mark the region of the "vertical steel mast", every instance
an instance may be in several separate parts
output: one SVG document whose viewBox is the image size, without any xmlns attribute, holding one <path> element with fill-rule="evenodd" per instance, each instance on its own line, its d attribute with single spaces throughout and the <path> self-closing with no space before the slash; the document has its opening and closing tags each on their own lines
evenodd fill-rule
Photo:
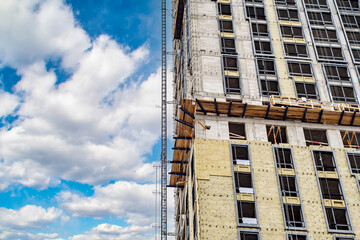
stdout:
<svg viewBox="0 0 360 240">
<path fill-rule="evenodd" d="M 161 35 L 162 33 L 161 42 L 162 47 L 161 60 L 162 65 L 161 86 L 162 91 L 161 100 L 161 240 L 167 240 L 167 62 L 166 31 L 166 0 L 162 0 L 161 7 Z"/>
</svg>

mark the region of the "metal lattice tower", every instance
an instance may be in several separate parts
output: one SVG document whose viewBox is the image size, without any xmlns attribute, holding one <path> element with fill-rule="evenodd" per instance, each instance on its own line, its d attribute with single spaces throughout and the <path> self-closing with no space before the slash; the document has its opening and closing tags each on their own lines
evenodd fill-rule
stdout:
<svg viewBox="0 0 360 240">
<path fill-rule="evenodd" d="M 167 76 L 166 78 L 167 70 L 167 62 L 166 31 L 166 0 L 162 0 L 161 7 L 161 22 L 162 28 L 161 32 L 162 36 L 161 41 L 162 48 L 161 59 L 162 66 L 161 85 L 162 90 L 161 95 L 161 240 L 167 240 L 167 85 Z"/>
</svg>

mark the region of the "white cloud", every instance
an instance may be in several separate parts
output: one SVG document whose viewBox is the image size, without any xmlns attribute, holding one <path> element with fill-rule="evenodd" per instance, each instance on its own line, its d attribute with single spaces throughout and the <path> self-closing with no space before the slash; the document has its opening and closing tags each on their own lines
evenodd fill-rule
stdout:
<svg viewBox="0 0 360 240">
<path fill-rule="evenodd" d="M 59 235 L 55 233 L 54 234 L 50 234 L 40 233 L 34 234 L 22 232 L 11 230 L 8 230 L 0 232 L 0 239 L 9 240 L 20 240 L 18 239 L 25 240 L 64 240 L 63 238 L 59 238 Z"/>
<path fill-rule="evenodd" d="M 27 205 L 17 210 L 10 209 L 4 208 L 0 208 L 0 230 L 12 230 L 16 229 L 18 230 L 37 229 L 41 229 L 46 228 L 49 224 L 53 223 L 58 220 L 63 216 L 63 211 L 59 209 L 52 207 L 46 209 L 39 206 L 31 205 Z"/>
<path fill-rule="evenodd" d="M 23 67 L 37 61 L 43 61 L 44 58 L 57 57 L 63 58 L 63 65 L 68 68 L 74 67 L 83 53 L 83 52 L 91 46 L 89 38 L 83 29 L 77 25 L 71 10 L 68 6 L 64 5 L 62 0 L 0 0 L 0 33 L 2 37 L 0 39 L 0 63 L 17 68 Z"/>
<path fill-rule="evenodd" d="M 90 198 L 66 191 L 60 193 L 57 198 L 61 207 L 65 209 L 68 213 L 74 217 L 90 217 L 101 218 L 112 215 L 122 218 L 128 223 L 132 224 L 135 223 L 142 226 L 149 226 L 153 223 L 154 203 L 154 196 L 152 192 L 155 188 L 155 184 L 143 184 L 143 185 L 132 182 L 119 181 L 105 186 L 98 186 L 94 187 L 94 194 Z"/>
<path fill-rule="evenodd" d="M 71 12 L 60 0 L 26 1 L 1 1 L 0 9 L 8 9 L 13 15 L 6 13 L 6 23 L 0 22 L 0 35 L 9 35 L 5 40 L 0 40 L 0 61 L 18 67 L 17 71 L 21 76 L 21 80 L 16 84 L 14 95 L 6 94 L 7 98 L 12 100 L 5 113 L 11 112 L 17 102 L 17 95 L 22 97 L 18 112 L 19 119 L 13 123 L 10 131 L 4 128 L 0 130 L 0 156 L 3 160 L 0 164 L 0 190 L 12 184 L 18 184 L 42 189 L 58 183 L 60 178 L 91 184 L 102 184 L 114 179 L 123 179 L 139 181 L 151 181 L 154 171 L 151 164 L 144 164 L 144 154 L 150 153 L 153 146 L 158 139 L 160 126 L 160 109 L 156 108 L 160 101 L 160 71 L 156 72 L 143 81 L 126 82 L 127 78 L 136 73 L 147 58 L 149 52 L 145 45 L 131 52 L 125 47 L 121 46 L 107 36 L 103 35 L 94 40 L 89 51 L 88 36 L 76 25 Z M 44 60 L 49 56 L 60 56 L 75 70 L 69 80 L 56 86 L 56 75 L 51 71 L 46 71 Z M 30 42 L 19 33 L 24 32 L 32 31 L 30 36 L 34 35 Z M 14 33 L 8 25 L 12 18 L 19 34 Z M 68 33 L 74 35 L 75 44 L 67 43 Z M 57 26 L 62 18 L 68 19 L 61 23 L 61 27 Z M 29 49 L 21 49 L 22 45 L 27 45 Z M 77 51 L 74 58 L 71 48 Z M 27 27 L 29 22 L 33 24 L 33 28 Z M 50 16 L 59 16 L 56 21 Z M 59 47 L 62 41 L 65 46 Z M 47 34 L 39 34 L 44 30 Z M 19 53 L 25 50 L 25 54 Z M 65 59 L 77 59 L 72 61 Z M 37 49 L 41 46 L 41 51 Z"/>
<path fill-rule="evenodd" d="M 105 224 L 100 224 L 89 231 L 83 234 L 74 236 L 69 238 L 69 240 L 134 240 L 132 239 L 141 240 L 148 240 L 153 239 L 153 234 L 150 232 L 152 231 L 151 227 L 145 226 L 147 227 L 133 226 L 127 227 L 123 227 L 115 225 Z"/>
<path fill-rule="evenodd" d="M 13 113 L 14 109 L 18 106 L 19 102 L 19 101 L 18 97 L 8 93 L 1 90 L 0 91 L 0 103 L 1 101 L 0 110 L 0 117 L 6 116 L 12 113 Z"/>
</svg>

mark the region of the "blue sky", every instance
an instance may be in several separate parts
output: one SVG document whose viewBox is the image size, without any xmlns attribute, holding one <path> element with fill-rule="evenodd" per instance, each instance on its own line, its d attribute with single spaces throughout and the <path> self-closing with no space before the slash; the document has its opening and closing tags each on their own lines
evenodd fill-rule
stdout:
<svg viewBox="0 0 360 240">
<path fill-rule="evenodd" d="M 159 159 L 160 109 L 156 106 L 160 105 L 160 0 L 114 1 L 104 0 L 0 0 L 0 64 L 0 239 L 67 239 L 71 240 L 86 239 L 153 239 L 154 207 L 155 172 L 152 164 Z M 169 212 L 173 209 L 170 199 Z"/>
</svg>

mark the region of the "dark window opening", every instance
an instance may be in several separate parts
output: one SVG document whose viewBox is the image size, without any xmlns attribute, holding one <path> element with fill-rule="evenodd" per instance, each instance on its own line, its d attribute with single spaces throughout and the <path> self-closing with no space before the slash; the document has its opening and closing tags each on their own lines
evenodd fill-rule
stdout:
<svg viewBox="0 0 360 240">
<path fill-rule="evenodd" d="M 360 62 L 360 49 L 358 49 L 352 48 L 351 50 L 355 61 L 358 62 Z"/>
<path fill-rule="evenodd" d="M 255 232 L 240 232 L 240 240 L 259 240 L 259 234 Z"/>
<path fill-rule="evenodd" d="M 261 88 L 261 92 L 262 96 L 280 95 L 280 91 L 279 87 L 278 82 L 277 80 L 270 79 L 266 79 L 260 78 Z"/>
<path fill-rule="evenodd" d="M 359 2 L 356 0 L 336 0 L 336 2 L 338 6 L 339 10 L 352 11 L 358 11 L 360 10 L 359 7 Z"/>
<path fill-rule="evenodd" d="M 280 26 L 282 37 L 297 38 L 303 38 L 303 34 L 302 29 L 301 27 L 293 26 Z"/>
<path fill-rule="evenodd" d="M 304 0 L 306 8 L 321 9 L 328 9 L 327 2 L 326 0 Z"/>
<path fill-rule="evenodd" d="M 336 169 L 335 160 L 332 152 L 318 151 L 314 151 L 314 156 L 316 167 L 318 171 L 335 171 Z"/>
<path fill-rule="evenodd" d="M 294 197 L 298 197 L 298 193 L 296 185 L 296 180 L 295 176 L 279 175 L 279 179 L 281 191 L 281 195 L 283 196 Z"/>
<path fill-rule="evenodd" d="M 241 89 L 240 78 L 238 77 L 225 76 L 225 90 L 227 94 L 241 94 Z"/>
<path fill-rule="evenodd" d="M 299 205 L 284 204 L 284 209 L 286 224 L 287 227 L 305 227 L 304 219 L 303 219 L 301 206 Z"/>
<path fill-rule="evenodd" d="M 296 6 L 296 2 L 293 0 L 275 0 L 275 5 L 280 6 L 291 6 L 289 7 L 294 6 L 292 7 Z"/>
<path fill-rule="evenodd" d="M 343 200 L 343 194 L 342 192 L 340 183 L 338 179 L 319 178 L 320 188 L 321 186 L 322 195 L 324 199 Z"/>
<path fill-rule="evenodd" d="M 238 145 L 232 145 L 232 152 L 233 160 L 251 160 L 249 159 L 248 150 L 248 146 Z"/>
<path fill-rule="evenodd" d="M 274 59 L 264 58 L 257 58 L 257 65 L 259 74 L 264 75 L 276 75 Z"/>
<path fill-rule="evenodd" d="M 288 168 L 292 169 L 294 168 L 293 163 L 292 157 L 291 150 L 286 148 L 275 148 L 275 156 L 278 169 L 279 168 Z"/>
<path fill-rule="evenodd" d="M 231 15 L 231 8 L 230 4 L 222 3 L 218 3 L 218 7 L 219 15 Z"/>
<path fill-rule="evenodd" d="M 360 45 L 360 34 L 359 32 L 347 31 L 346 30 L 346 34 L 348 38 L 350 44 L 353 45 Z"/>
<path fill-rule="evenodd" d="M 252 30 L 253 36 L 265 37 L 269 36 L 267 26 L 267 24 L 265 23 L 252 22 Z"/>
<path fill-rule="evenodd" d="M 229 56 L 223 55 L 223 62 L 224 70 L 237 71 L 238 71 L 238 61 L 237 56 Z"/>
<path fill-rule="evenodd" d="M 330 12 L 312 11 L 307 11 L 308 16 L 310 24 L 313 25 L 325 26 L 325 25 L 329 26 L 333 26 L 332 17 L 331 19 L 331 14 Z"/>
<path fill-rule="evenodd" d="M 312 72 L 311 63 L 305 62 L 288 62 L 289 74 L 293 76 L 300 76 L 307 77 L 311 77 L 313 76 Z"/>
<path fill-rule="evenodd" d="M 232 20 L 224 20 L 220 19 L 219 21 L 220 25 L 220 32 L 228 32 L 233 33 L 233 25 Z"/>
<path fill-rule="evenodd" d="M 260 4 L 258 3 L 263 4 L 263 1 L 261 0 L 245 0 L 246 3 L 258 4 Z"/>
<path fill-rule="evenodd" d="M 326 47 L 318 46 L 316 47 L 319 58 L 329 60 L 344 60 L 344 58 L 342 52 L 341 47 Z"/>
<path fill-rule="evenodd" d="M 319 99 L 316 88 L 316 86 L 314 83 L 296 82 L 295 85 L 298 99 L 303 97 L 307 99 Z"/>
<path fill-rule="evenodd" d="M 239 193 L 240 191 L 239 187 L 240 188 L 253 188 L 252 183 L 252 178 L 251 173 L 235 172 L 234 173 L 234 177 L 236 192 Z"/>
<path fill-rule="evenodd" d="M 244 140 L 246 139 L 245 130 L 245 124 L 241 123 L 230 123 L 230 122 L 228 123 L 229 129 L 229 133 L 230 139 L 235 139 Z"/>
<path fill-rule="evenodd" d="M 256 54 L 272 54 L 271 45 L 269 41 L 265 41 L 255 40 L 254 41 L 255 50 Z"/>
<path fill-rule="evenodd" d="M 349 221 L 348 215 L 346 209 L 328 208 L 326 208 L 326 214 L 328 222 L 329 228 L 333 230 L 351 230 L 351 227 Z"/>
<path fill-rule="evenodd" d="M 279 20 L 294 21 L 299 21 L 298 12 L 297 10 L 293 9 L 277 9 L 278 18 Z"/>
<path fill-rule="evenodd" d="M 252 6 L 246 6 L 246 13 L 248 18 L 260 20 L 266 20 L 265 11 L 264 12 L 264 7 Z"/>
<path fill-rule="evenodd" d="M 350 166 L 351 168 L 351 172 L 354 174 L 360 174 L 360 154 L 358 153 L 347 153 L 349 161 Z"/>
<path fill-rule="evenodd" d="M 349 237 L 335 237 L 335 239 L 333 240 L 355 240 L 355 238 Z"/>
<path fill-rule="evenodd" d="M 289 234 L 287 240 L 307 240 L 307 236 L 305 235 L 299 235 L 293 234 Z"/>
<path fill-rule="evenodd" d="M 338 102 L 340 102 L 357 103 L 354 93 L 353 87 L 348 87 L 341 85 L 330 85 L 330 90 L 332 97 L 333 101 Z"/>
<path fill-rule="evenodd" d="M 293 57 L 308 57 L 308 55 L 306 45 L 302 44 L 286 43 L 284 43 L 285 53 L 286 56 Z"/>
<path fill-rule="evenodd" d="M 346 28 L 356 28 L 356 29 L 360 28 L 360 16 L 352 15 L 341 14 L 341 18 L 344 26 Z"/>
<path fill-rule="evenodd" d="M 266 126 L 267 131 L 268 141 L 272 143 L 272 144 L 287 143 L 288 141 L 287 142 L 286 128 L 281 126 L 269 125 Z"/>
<path fill-rule="evenodd" d="M 244 219 L 242 218 L 256 218 L 256 216 L 255 203 L 253 202 L 237 201 L 238 213 L 239 219 L 239 223 L 244 223 Z M 246 224 L 246 221 L 245 222 Z"/>
<path fill-rule="evenodd" d="M 338 42 L 337 33 L 336 35 L 336 30 L 329 29 L 325 28 L 311 28 L 314 39 L 314 41 L 319 42 Z"/>
<path fill-rule="evenodd" d="M 333 81 L 342 82 L 340 81 L 350 82 L 351 80 L 349 75 L 347 66 L 343 65 L 324 65 L 325 73 L 326 73 L 326 77 L 328 81 Z"/>
<path fill-rule="evenodd" d="M 308 146 L 313 145 L 328 145 L 327 135 L 326 134 L 326 130 L 320 130 L 308 129 L 304 129 L 304 133 L 307 147 Z"/>
<path fill-rule="evenodd" d="M 344 147 L 348 147 L 352 148 L 352 147 L 356 148 L 360 148 L 360 132 L 348 131 L 341 131 L 342 140 L 344 145 Z"/>
<path fill-rule="evenodd" d="M 222 49 L 222 53 L 224 54 L 228 53 L 229 54 L 236 54 L 235 41 L 233 38 L 221 38 Z"/>
</svg>

